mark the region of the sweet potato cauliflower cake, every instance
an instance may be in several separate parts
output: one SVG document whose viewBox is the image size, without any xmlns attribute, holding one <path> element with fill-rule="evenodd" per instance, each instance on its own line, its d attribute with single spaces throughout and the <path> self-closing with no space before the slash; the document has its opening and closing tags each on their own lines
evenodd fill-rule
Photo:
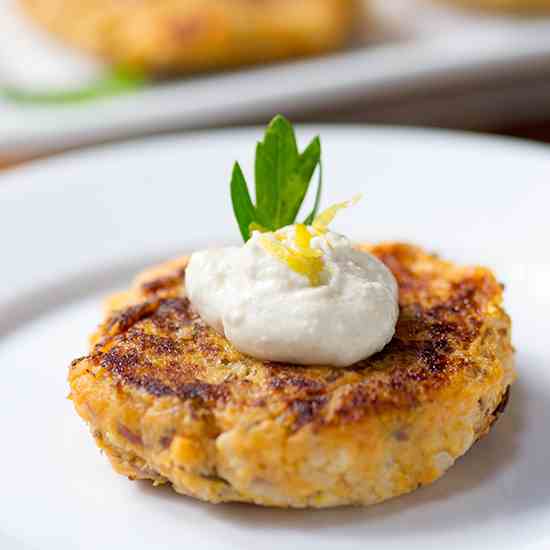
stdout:
<svg viewBox="0 0 550 550">
<path fill-rule="evenodd" d="M 177 492 L 211 502 L 239 501 L 279 507 L 325 507 L 350 504 L 371 505 L 435 481 L 486 432 L 505 407 L 514 373 L 509 319 L 501 306 L 502 288 L 490 271 L 479 267 L 459 267 L 407 244 L 387 243 L 367 248 L 389 267 L 399 283 L 400 314 L 394 338 L 383 351 L 348 368 L 307 367 L 259 361 L 238 352 L 229 342 L 202 322 L 184 294 L 186 257 L 144 272 L 129 291 L 109 299 L 107 317 L 92 339 L 90 355 L 73 361 L 69 374 L 72 400 L 80 416 L 88 423 L 99 447 L 106 453 L 116 471 L 133 479 L 148 479 L 158 483 L 170 483 Z"/>
<path fill-rule="evenodd" d="M 340 46 L 349 38 L 357 15 L 357 0 L 137 0 L 131 2 L 104 0 L 19 0 L 26 13 L 41 26 L 71 44 L 113 63 L 155 74 L 177 74 L 314 54 L 331 50 Z"/>
</svg>

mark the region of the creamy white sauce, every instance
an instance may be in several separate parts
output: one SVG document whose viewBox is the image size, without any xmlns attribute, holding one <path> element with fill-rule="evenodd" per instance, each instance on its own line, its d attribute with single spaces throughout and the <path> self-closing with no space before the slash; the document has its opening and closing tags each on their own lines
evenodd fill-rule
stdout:
<svg viewBox="0 0 550 550">
<path fill-rule="evenodd" d="M 308 365 L 348 366 L 381 350 L 393 337 L 398 316 L 398 286 L 393 276 L 383 263 L 370 254 L 355 250 L 347 238 L 331 232 L 311 239 L 311 248 L 322 251 L 323 267 L 320 286 L 312 286 L 307 277 L 294 271 L 285 263 L 267 251 L 260 241 L 263 236 L 275 240 L 274 233 L 261 234 L 255 231 L 250 239 L 243 247 L 231 247 L 201 251 L 193 254 L 186 271 L 185 284 L 188 297 L 203 320 L 230 341 L 239 351 L 260 359 Z M 285 244 L 292 246 L 294 226 L 282 229 Z"/>
</svg>

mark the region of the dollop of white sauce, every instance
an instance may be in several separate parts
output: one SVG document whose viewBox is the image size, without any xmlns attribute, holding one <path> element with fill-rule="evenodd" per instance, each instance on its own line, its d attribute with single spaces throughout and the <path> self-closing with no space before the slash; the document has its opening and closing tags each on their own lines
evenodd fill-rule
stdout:
<svg viewBox="0 0 550 550">
<path fill-rule="evenodd" d="M 354 249 L 347 238 L 332 232 L 312 238 L 310 247 L 322 251 L 323 267 L 320 286 L 312 286 L 308 278 L 292 270 L 288 265 L 266 250 L 260 242 L 261 237 L 276 238 L 274 234 L 255 232 L 244 246 L 204 250 L 193 254 L 186 270 L 185 283 L 187 296 L 203 320 L 226 338 L 240 351 L 259 359 L 308 365 L 348 366 L 381 350 L 393 337 L 398 316 L 398 287 L 395 279 L 387 267 L 371 254 Z M 294 227 L 290 226 L 282 230 L 285 245 L 293 246 Z"/>
</svg>

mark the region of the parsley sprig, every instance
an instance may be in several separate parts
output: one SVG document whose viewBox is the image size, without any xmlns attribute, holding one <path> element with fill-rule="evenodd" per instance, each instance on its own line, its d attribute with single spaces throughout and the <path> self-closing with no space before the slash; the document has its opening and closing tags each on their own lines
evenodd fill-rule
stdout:
<svg viewBox="0 0 550 550">
<path fill-rule="evenodd" d="M 95 81 L 82 87 L 70 90 L 30 91 L 8 86 L 0 87 L 0 98 L 4 97 L 11 102 L 27 105 L 65 105 L 103 98 L 133 91 L 141 88 L 146 85 L 148 81 L 145 75 L 134 71 L 119 67 L 114 69 L 109 73 Z"/>
<path fill-rule="evenodd" d="M 322 187 L 321 144 L 318 136 L 313 139 L 302 153 L 299 152 L 293 127 L 285 117 L 278 115 L 268 125 L 263 141 L 257 144 L 255 162 L 255 190 L 256 204 L 253 203 L 243 172 L 238 162 L 234 164 L 230 186 L 233 208 L 242 236 L 245 242 L 251 237 L 251 225 L 273 231 L 294 223 L 297 217 L 317 166 L 319 166 L 319 178 L 313 208 L 303 223 L 312 224 L 320 205 Z"/>
</svg>

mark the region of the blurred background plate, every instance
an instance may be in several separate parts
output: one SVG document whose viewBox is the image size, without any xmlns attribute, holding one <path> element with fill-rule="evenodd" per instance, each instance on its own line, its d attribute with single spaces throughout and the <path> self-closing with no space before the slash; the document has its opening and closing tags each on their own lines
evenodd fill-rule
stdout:
<svg viewBox="0 0 550 550">
<path fill-rule="evenodd" d="M 260 121 L 277 112 L 284 112 L 298 120 L 374 122 L 433 125 L 474 129 L 489 129 L 550 116 L 550 18 L 534 19 L 464 12 L 424 0 L 374 0 L 371 17 L 363 25 L 354 43 L 345 51 L 317 58 L 203 75 L 153 85 L 128 94 L 70 105 L 23 105 L 0 99 L 0 154 L 29 155 L 96 142 L 154 132 Z M 100 64 L 67 49 L 29 24 L 15 7 L 15 0 L 0 0 L 0 83 L 31 87 L 63 84 L 70 87 L 100 74 L 103 69 Z"/>
</svg>

